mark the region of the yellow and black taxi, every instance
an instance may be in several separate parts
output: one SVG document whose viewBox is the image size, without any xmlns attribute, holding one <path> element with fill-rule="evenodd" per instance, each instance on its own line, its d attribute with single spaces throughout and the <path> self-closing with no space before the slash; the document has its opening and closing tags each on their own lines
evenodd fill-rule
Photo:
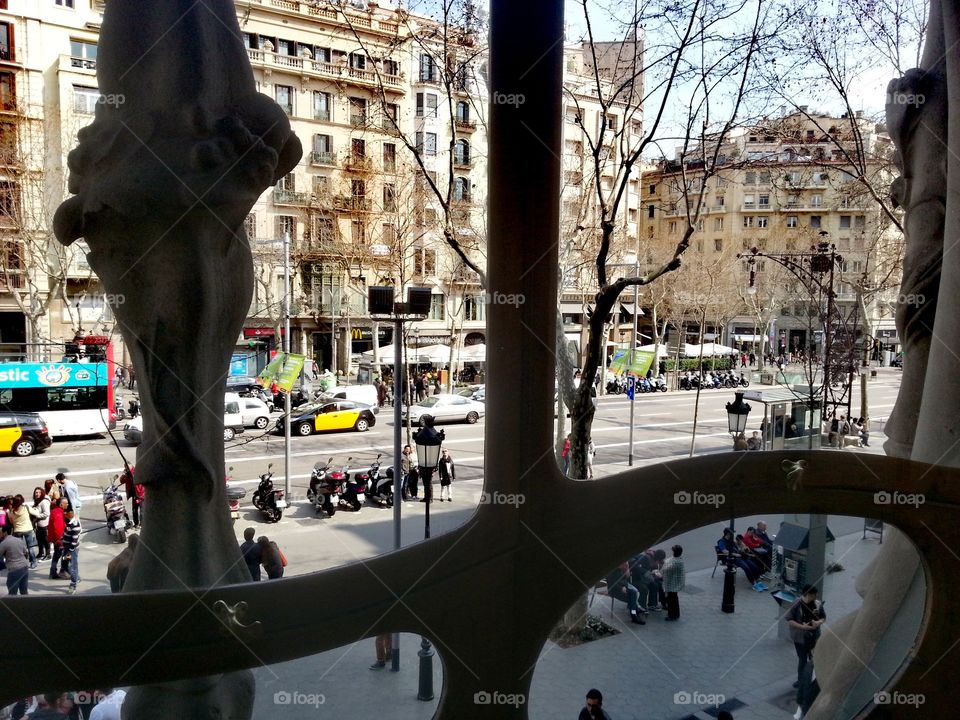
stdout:
<svg viewBox="0 0 960 720">
<path fill-rule="evenodd" d="M 345 400 L 330 400 L 295 409 L 291 415 L 291 432 L 296 435 L 307 436 L 317 432 L 344 430 L 353 430 L 364 432 L 376 424 L 375 413 L 369 405 Z M 283 417 L 276 422 L 276 429 L 283 433 L 284 425 Z"/>
<path fill-rule="evenodd" d="M 52 442 L 46 423 L 38 413 L 14 412 L 0 410 L 0 453 L 10 453 L 22 457 L 30 456 L 35 452 L 44 450 L 50 447 Z"/>
</svg>

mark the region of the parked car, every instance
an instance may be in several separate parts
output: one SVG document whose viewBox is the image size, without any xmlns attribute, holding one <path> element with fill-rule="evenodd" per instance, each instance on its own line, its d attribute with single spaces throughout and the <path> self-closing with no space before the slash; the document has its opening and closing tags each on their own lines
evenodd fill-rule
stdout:
<svg viewBox="0 0 960 720">
<path fill-rule="evenodd" d="M 436 422 L 454 422 L 461 421 L 471 424 L 476 423 L 478 419 L 484 415 L 485 405 L 481 402 L 455 394 L 441 393 L 427 398 L 421 402 L 404 409 L 402 418 L 407 419 L 408 413 L 412 422 L 423 424 L 429 418 Z"/>
<path fill-rule="evenodd" d="M 270 410 L 266 403 L 256 398 L 240 396 L 242 422 L 245 427 L 251 427 L 261 430 L 268 428 L 270 418 L 269 417 Z"/>
<path fill-rule="evenodd" d="M 46 423 L 38 413 L 0 411 L 0 452 L 9 453 L 22 457 L 26 457 L 49 448 L 52 442 Z"/>
<path fill-rule="evenodd" d="M 249 395 L 266 403 L 269 408 L 273 409 L 274 395 L 270 388 L 260 386 L 254 377 L 250 376 L 231 376 L 227 378 L 226 388 L 227 392 L 235 392 L 245 397 Z"/>
<path fill-rule="evenodd" d="M 456 394 L 467 398 L 476 400 L 480 402 L 484 402 L 485 392 L 485 385 L 481 384 L 476 385 L 471 385 L 457 391 Z"/>
<path fill-rule="evenodd" d="M 317 432 L 352 429 L 362 433 L 376 424 L 376 417 L 372 407 L 363 404 L 345 400 L 333 400 L 310 405 L 304 408 L 298 408 L 291 416 L 291 432 L 298 435 L 307 436 Z M 275 427 L 280 433 L 284 431 L 284 417 L 277 420 Z"/>
<path fill-rule="evenodd" d="M 244 432 L 244 425 L 241 412 L 241 405 L 248 398 L 242 398 L 235 393 L 227 392 L 225 397 L 223 440 L 228 442 L 234 439 L 235 435 Z M 123 430 L 125 440 L 134 445 L 139 445 L 142 441 L 142 427 L 143 415 L 139 416 L 130 420 L 124 425 Z"/>
</svg>

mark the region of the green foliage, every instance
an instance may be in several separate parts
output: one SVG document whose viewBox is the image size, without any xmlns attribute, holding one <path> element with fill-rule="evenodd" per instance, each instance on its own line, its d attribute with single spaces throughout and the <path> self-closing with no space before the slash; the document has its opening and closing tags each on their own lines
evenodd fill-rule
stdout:
<svg viewBox="0 0 960 720">
<path fill-rule="evenodd" d="M 734 359 L 728 356 L 723 356 L 719 357 L 707 357 L 703 358 L 703 366 L 705 370 L 723 370 L 732 369 L 735 363 Z M 696 372 L 699 368 L 701 361 L 697 358 L 680 358 L 680 372 L 692 371 Z M 665 360 L 667 370 L 672 371 L 676 369 L 676 360 L 671 357 Z"/>
</svg>

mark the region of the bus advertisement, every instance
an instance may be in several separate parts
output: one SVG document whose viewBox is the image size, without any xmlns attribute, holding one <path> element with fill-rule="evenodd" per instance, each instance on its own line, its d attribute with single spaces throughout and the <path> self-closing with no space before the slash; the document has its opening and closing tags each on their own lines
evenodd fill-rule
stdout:
<svg viewBox="0 0 960 720">
<path fill-rule="evenodd" d="M 53 438 L 101 434 L 116 427 L 114 404 L 114 366 L 109 339 L 92 336 L 69 346 L 62 362 L 0 363 L 0 409 L 5 411 L 38 413 L 44 419 Z"/>
</svg>

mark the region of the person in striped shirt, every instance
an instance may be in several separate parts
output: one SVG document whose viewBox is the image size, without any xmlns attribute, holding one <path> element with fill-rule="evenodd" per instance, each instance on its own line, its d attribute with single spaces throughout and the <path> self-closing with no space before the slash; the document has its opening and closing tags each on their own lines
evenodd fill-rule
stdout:
<svg viewBox="0 0 960 720">
<path fill-rule="evenodd" d="M 81 524 L 72 507 L 63 512 L 66 523 L 62 543 L 64 554 L 69 554 L 70 560 L 69 567 L 70 579 L 69 594 L 76 593 L 76 587 L 80 580 L 79 573 L 79 554 L 80 538 L 82 530 Z"/>
</svg>

